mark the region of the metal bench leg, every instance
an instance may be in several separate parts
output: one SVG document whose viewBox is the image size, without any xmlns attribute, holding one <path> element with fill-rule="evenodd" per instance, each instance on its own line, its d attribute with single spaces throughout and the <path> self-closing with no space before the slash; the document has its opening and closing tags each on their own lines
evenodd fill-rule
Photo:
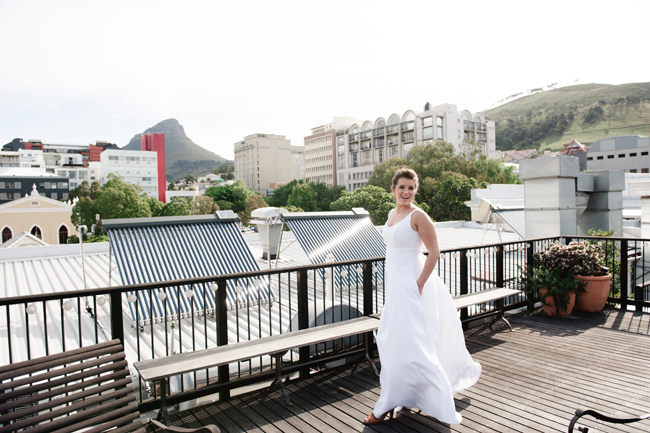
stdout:
<svg viewBox="0 0 650 433">
<path fill-rule="evenodd" d="M 167 379 L 163 378 L 160 382 L 160 392 L 161 408 L 157 415 L 157 419 L 161 419 L 165 422 L 168 427 L 171 426 L 171 422 L 168 411 L 166 398 L 167 394 L 166 385 Z"/>
<path fill-rule="evenodd" d="M 366 332 L 364 335 L 365 359 L 366 358 L 372 367 L 377 377 L 381 376 L 375 364 L 371 358 L 370 355 L 369 351 L 370 347 L 370 341 L 369 334 L 372 335 L 371 333 Z"/>
<path fill-rule="evenodd" d="M 500 318 L 506 323 L 512 333 L 513 329 L 511 325 L 507 319 L 505 318 L 504 311 L 504 299 L 500 299 L 496 301 L 497 303 L 497 307 L 499 310 L 499 315 L 493 320 L 492 321 L 489 326 L 489 329 L 492 329 L 492 325 Z"/>
<path fill-rule="evenodd" d="M 288 392 L 285 386 L 281 376 L 282 358 L 287 351 L 271 354 L 275 358 L 276 364 L 276 376 L 269 388 L 269 391 L 271 391 L 276 383 L 280 385 L 285 398 L 286 405 L 293 405 L 290 401 Z"/>
</svg>

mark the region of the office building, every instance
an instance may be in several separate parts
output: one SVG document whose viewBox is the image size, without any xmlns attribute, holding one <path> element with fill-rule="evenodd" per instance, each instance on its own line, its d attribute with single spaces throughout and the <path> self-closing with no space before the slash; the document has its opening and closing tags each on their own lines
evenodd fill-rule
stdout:
<svg viewBox="0 0 650 433">
<path fill-rule="evenodd" d="M 253 134 L 246 137 L 240 142 L 234 143 L 234 152 L 235 180 L 241 180 L 250 188 L 265 197 L 271 185 L 279 182 L 287 183 L 295 179 L 305 179 L 305 155 L 303 146 L 294 146 L 283 135 L 263 134 Z"/>
<path fill-rule="evenodd" d="M 615 136 L 597 140 L 592 144 L 587 153 L 587 168 L 589 171 L 612 170 L 620 170 L 629 173 L 650 173 L 650 137 L 635 135 L 627 135 L 625 136 Z"/>
<path fill-rule="evenodd" d="M 8 167 L 4 168 L 0 168 L 0 204 L 24 197 L 32 192 L 35 186 L 40 192 L 41 195 L 55 200 L 68 199 L 69 187 L 68 178 L 63 176 L 59 176 L 36 169 L 15 167 Z"/>
<path fill-rule="evenodd" d="M 343 134 L 343 130 L 349 125 L 361 123 L 362 121 L 349 117 L 334 117 L 333 122 L 313 128 L 311 135 L 304 138 L 305 160 L 305 177 L 307 181 L 324 182 L 329 188 L 336 184 L 337 166 L 335 163 L 335 150 L 336 137 Z"/>
<path fill-rule="evenodd" d="M 158 175 L 158 167 L 157 152 L 114 149 L 108 149 L 101 153 L 100 160 L 100 182 L 103 186 L 108 180 L 109 174 L 113 174 L 118 175 L 121 179 L 127 183 L 138 185 L 143 188 L 144 192 L 151 197 L 159 198 Z"/>
<path fill-rule="evenodd" d="M 491 158 L 496 155 L 494 122 L 486 120 L 482 113 L 471 114 L 467 109 L 459 112 L 454 104 L 444 104 L 432 107 L 428 102 L 421 113 L 409 110 L 402 115 L 392 114 L 386 118 L 381 117 L 373 121 L 365 121 L 334 127 L 336 143 L 332 148 L 332 154 L 327 154 L 327 148 L 316 156 L 325 163 L 317 170 L 307 172 L 307 179 L 312 173 L 317 177 L 332 176 L 332 184 L 345 186 L 350 191 L 366 185 L 375 165 L 391 157 L 399 157 L 406 158 L 410 149 L 414 146 L 438 140 L 443 140 L 453 145 L 457 153 L 463 151 L 466 143 L 474 142 L 480 152 Z M 336 162 L 330 169 L 325 166 L 329 158 Z M 318 167 L 314 165 L 307 165 L 308 169 Z M 313 150 L 306 146 L 305 151 Z M 307 138 L 312 139 L 313 135 Z"/>
</svg>

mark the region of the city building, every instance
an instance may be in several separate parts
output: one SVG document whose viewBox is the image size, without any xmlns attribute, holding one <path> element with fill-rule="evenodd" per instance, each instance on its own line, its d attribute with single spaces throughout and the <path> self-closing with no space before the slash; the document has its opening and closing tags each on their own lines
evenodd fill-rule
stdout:
<svg viewBox="0 0 650 433">
<path fill-rule="evenodd" d="M 334 149 L 336 145 L 336 137 L 344 134 L 344 129 L 350 125 L 362 123 L 362 121 L 349 117 L 334 117 L 333 122 L 313 128 L 311 135 L 304 138 L 305 160 L 305 177 L 307 181 L 322 182 L 329 187 L 336 185 L 336 180 L 337 168 Z"/>
<path fill-rule="evenodd" d="M 20 167 L 20 153 L 17 151 L 8 151 L 2 150 L 4 151 L 0 151 L 0 168 L 7 167 Z"/>
<path fill-rule="evenodd" d="M 381 117 L 373 121 L 360 121 L 342 126 L 334 125 L 336 143 L 332 148 L 332 154 L 328 153 L 329 145 L 324 143 L 307 147 L 307 139 L 312 140 L 319 134 L 327 135 L 328 130 L 321 127 L 312 129 L 312 135 L 305 138 L 306 142 L 305 152 L 308 157 L 306 177 L 322 180 L 331 177 L 332 181 L 327 185 L 340 185 L 351 191 L 366 185 L 375 165 L 391 157 L 399 157 L 406 158 L 410 149 L 414 146 L 437 140 L 443 140 L 453 145 L 457 153 L 461 152 L 472 142 L 481 153 L 489 157 L 496 157 L 495 134 L 495 124 L 491 121 L 487 121 L 482 113 L 471 114 L 467 109 L 459 112 L 454 104 L 444 104 L 432 107 L 428 102 L 421 113 L 409 110 L 402 115 L 392 114 L 386 118 Z M 331 160 L 336 161 L 329 169 L 327 162 Z M 312 154 L 320 164 L 312 163 Z"/>
<path fill-rule="evenodd" d="M 557 155 L 570 156 L 576 156 L 579 160 L 579 165 L 581 171 L 587 170 L 587 153 L 589 149 L 585 146 L 576 140 L 572 140 L 572 142 L 565 146 L 562 150 L 557 153 Z"/>
<path fill-rule="evenodd" d="M 263 134 L 253 134 L 244 138 L 244 141 L 234 143 L 234 152 L 235 180 L 241 180 L 250 188 L 264 196 L 266 196 L 271 184 L 280 182 L 287 183 L 295 179 L 305 179 L 305 155 L 303 146 L 294 146 L 283 135 Z"/>
<path fill-rule="evenodd" d="M 587 168 L 589 171 L 612 170 L 620 170 L 629 173 L 650 173 L 650 137 L 635 135 L 629 135 L 625 136 L 615 136 L 602 139 L 596 141 L 592 144 L 587 153 Z"/>
<path fill-rule="evenodd" d="M 100 160 L 100 170 L 101 176 L 99 180 L 102 185 L 107 182 L 110 174 L 114 174 L 118 176 L 127 183 L 133 184 L 141 186 L 148 196 L 160 199 L 159 192 L 158 153 L 154 151 L 145 151 L 112 149 L 108 149 L 101 153 Z M 164 195 L 166 187 L 162 192 L 163 196 L 161 201 L 166 202 Z"/>
<path fill-rule="evenodd" d="M 41 195 L 55 200 L 64 199 L 68 199 L 69 187 L 68 178 L 45 172 L 37 169 L 14 167 L 8 167 L 4 168 L 0 168 L 0 204 L 15 200 L 30 194 L 35 186 L 41 191 Z"/>
<path fill-rule="evenodd" d="M 165 193 L 166 189 L 166 168 L 165 145 L 165 138 L 164 134 L 150 134 L 141 136 L 141 150 L 157 153 L 157 180 L 158 200 L 166 204 L 167 200 Z"/>
<path fill-rule="evenodd" d="M 25 197 L 0 204 L 0 230 L 3 244 L 25 232 L 51 245 L 66 244 L 69 236 L 78 234 L 75 228 L 71 222 L 72 204 L 49 198 L 39 194 L 37 187 L 33 185 L 30 193 Z"/>
</svg>

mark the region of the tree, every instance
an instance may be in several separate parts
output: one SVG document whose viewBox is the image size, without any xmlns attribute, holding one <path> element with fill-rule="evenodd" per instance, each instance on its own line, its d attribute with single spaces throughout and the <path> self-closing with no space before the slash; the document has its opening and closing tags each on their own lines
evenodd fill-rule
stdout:
<svg viewBox="0 0 650 433">
<path fill-rule="evenodd" d="M 151 212 L 151 216 L 154 217 L 159 217 L 163 215 L 163 211 L 164 203 L 160 202 L 157 198 L 153 197 L 148 197 L 148 204 Z"/>
<path fill-rule="evenodd" d="M 287 184 L 274 189 L 272 196 L 267 197 L 266 201 L 269 206 L 278 207 L 287 207 L 288 199 L 296 185 L 304 183 L 304 180 L 295 180 L 295 179 Z"/>
<path fill-rule="evenodd" d="M 89 185 L 88 181 L 84 180 L 79 186 L 70 190 L 68 199 L 72 201 L 76 198 L 88 197 L 92 200 L 96 199 L 101 189 L 101 184 L 97 181 L 93 181 L 92 185 Z"/>
<path fill-rule="evenodd" d="M 176 185 L 172 180 L 168 185 L 166 190 L 173 191 L 177 190 Z"/>
<path fill-rule="evenodd" d="M 215 202 L 215 204 L 219 209 L 220 210 L 232 210 L 234 206 L 232 202 L 224 200 L 219 200 Z"/>
<path fill-rule="evenodd" d="M 471 216 L 470 208 L 463 203 L 471 199 L 471 190 L 479 187 L 473 178 L 469 178 L 465 175 L 453 172 L 443 172 L 439 179 L 426 178 L 422 183 L 421 188 L 422 195 L 429 198 L 427 202 L 430 208 L 429 214 L 434 221 L 469 220 Z"/>
<path fill-rule="evenodd" d="M 250 221 L 251 217 L 251 213 L 256 209 L 267 207 L 267 204 L 262 197 L 262 196 L 257 193 L 252 193 L 246 201 L 245 210 L 243 213 L 241 220 L 243 225 L 248 225 Z"/>
<path fill-rule="evenodd" d="M 113 174 L 109 174 L 108 180 L 101 188 L 98 192 L 95 200 L 92 199 L 92 194 L 86 197 L 82 197 L 73 208 L 71 218 L 71 222 L 78 229 L 79 224 L 91 227 L 95 222 L 95 214 L 99 214 L 102 219 L 150 217 L 151 211 L 149 199 L 140 186 L 126 183 L 120 177 Z M 94 185 L 90 188 L 92 193 Z"/>
<path fill-rule="evenodd" d="M 392 183 L 392 179 L 396 171 L 401 168 L 408 166 L 408 163 L 406 159 L 397 157 L 392 157 L 376 165 L 375 166 L 371 175 L 368 181 L 368 185 L 374 185 L 382 188 L 389 192 L 391 191 Z"/>
<path fill-rule="evenodd" d="M 211 197 L 207 196 L 199 196 L 194 199 L 194 208 L 192 213 L 196 215 L 206 215 L 213 214 L 221 208 L 217 205 Z"/>
<path fill-rule="evenodd" d="M 194 208 L 194 202 L 193 198 L 189 197 L 174 197 L 162 207 L 161 214 L 160 216 L 183 216 L 192 215 Z"/>
<path fill-rule="evenodd" d="M 188 184 L 196 182 L 196 177 L 192 174 L 187 174 L 184 178 L 185 182 Z"/>
<path fill-rule="evenodd" d="M 232 196 L 233 210 L 234 212 L 239 213 L 244 212 L 246 207 L 246 202 L 250 196 L 254 191 L 246 186 L 241 180 L 238 180 L 230 187 Z"/>
<path fill-rule="evenodd" d="M 211 197 L 215 202 L 224 201 L 233 202 L 232 187 L 224 185 L 225 186 L 213 186 L 209 188 L 205 191 L 204 195 Z M 224 208 L 220 206 L 221 210 Z"/>
<path fill-rule="evenodd" d="M 287 201 L 287 205 L 295 206 L 301 208 L 307 212 L 311 212 L 316 211 L 317 207 L 316 195 L 314 191 L 310 185 L 305 183 L 300 183 L 294 187 Z"/>
<path fill-rule="evenodd" d="M 395 206 L 395 201 L 393 196 L 382 188 L 377 186 L 367 185 L 356 190 L 352 193 L 347 191 L 343 191 L 339 199 L 330 205 L 330 209 L 334 211 L 350 211 L 357 206 L 363 208 L 370 213 L 371 220 L 374 225 L 381 225 L 385 224 L 388 214 Z"/>
</svg>

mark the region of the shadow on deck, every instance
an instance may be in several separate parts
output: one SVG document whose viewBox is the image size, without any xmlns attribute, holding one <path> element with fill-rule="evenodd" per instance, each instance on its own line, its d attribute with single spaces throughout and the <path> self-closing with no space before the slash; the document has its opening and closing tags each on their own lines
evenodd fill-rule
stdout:
<svg viewBox="0 0 650 433">
<path fill-rule="evenodd" d="M 591 408 L 614 416 L 639 415 L 650 410 L 650 314 L 644 314 L 606 309 L 603 313 L 587 314 L 576 313 L 567 318 L 550 318 L 539 310 L 512 316 L 511 322 L 516 332 L 509 332 L 505 325 L 495 325 L 492 331 L 485 325 L 465 332 L 467 346 L 475 360 L 482 364 L 483 374 L 476 385 L 456 396 L 456 407 L 463 417 L 463 424 L 451 426 L 440 423 L 422 413 L 400 411 L 395 418 L 377 426 L 365 426 L 360 422 L 372 409 L 380 393 L 379 382 L 366 362 L 353 373 L 349 365 L 324 371 L 305 380 L 296 380 L 287 385 L 294 405 L 286 407 L 280 391 L 269 393 L 264 389 L 233 397 L 230 402 L 209 404 L 172 415 L 172 420 L 175 426 L 194 427 L 214 423 L 224 432 L 350 432 L 367 431 L 396 432 L 540 432 L 565 431 L 576 408 Z M 650 421 L 624 426 L 606 426 L 604 431 L 650 431 Z M 595 421 L 587 420 L 581 424 L 591 427 L 590 431 L 603 431 Z"/>
</svg>

